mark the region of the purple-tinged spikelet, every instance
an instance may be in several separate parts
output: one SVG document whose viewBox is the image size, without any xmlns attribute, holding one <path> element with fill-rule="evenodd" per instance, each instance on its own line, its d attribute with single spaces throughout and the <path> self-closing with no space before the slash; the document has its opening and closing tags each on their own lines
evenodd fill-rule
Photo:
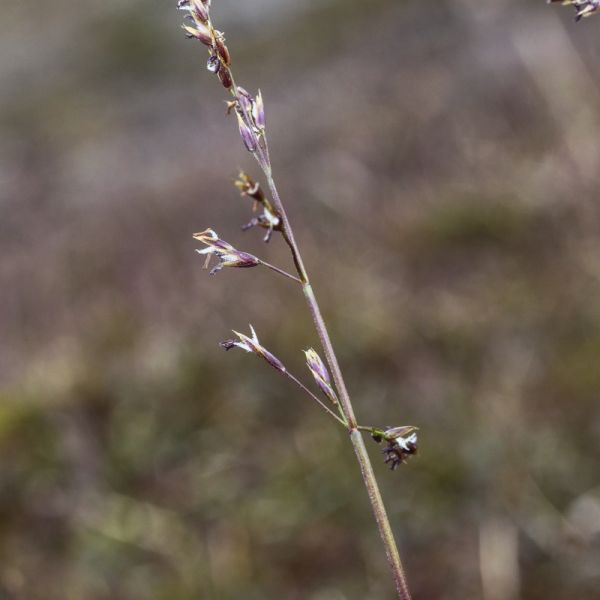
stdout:
<svg viewBox="0 0 600 600">
<path fill-rule="evenodd" d="M 260 344 L 254 328 L 250 324 L 251 338 L 234 330 L 233 332 L 238 338 L 238 340 L 229 339 L 220 344 L 225 350 L 229 350 L 232 348 L 237 347 L 261 357 L 275 369 L 282 373 L 286 373 L 286 368 L 281 361 Z"/>
<path fill-rule="evenodd" d="M 265 113 L 264 105 L 261 91 L 259 90 L 254 102 L 252 109 L 252 115 L 256 126 L 259 130 L 264 131 L 266 126 Z"/>
<path fill-rule="evenodd" d="M 381 430 L 377 430 L 372 433 L 373 439 L 379 444 L 383 439 L 388 443 L 383 451 L 384 457 L 384 462 L 389 465 L 391 470 L 394 470 L 402 464 L 407 462 L 408 458 L 416 454 L 418 449 L 417 427 L 411 426 L 402 426 Z"/>
<path fill-rule="evenodd" d="M 211 256 L 216 255 L 220 262 L 210 271 L 211 276 L 225 267 L 231 267 L 246 268 L 256 266 L 260 264 L 260 260 L 255 256 L 245 252 L 239 251 L 230 244 L 220 239 L 215 231 L 211 229 L 206 229 L 205 231 L 197 233 L 193 235 L 194 239 L 204 243 L 207 247 L 201 250 L 196 250 L 198 254 L 207 256 L 207 261 L 204 267 L 207 267 Z"/>
<path fill-rule="evenodd" d="M 309 350 L 305 351 L 306 361 L 308 367 L 314 379 L 318 386 L 328 399 L 334 404 L 338 405 L 338 399 L 332 386 L 328 370 L 320 357 L 314 349 L 310 348 Z"/>
<path fill-rule="evenodd" d="M 235 186 L 239 189 L 242 196 L 247 196 L 253 200 L 253 211 L 257 210 L 258 204 L 264 208 L 262 214 L 254 218 L 241 228 L 244 231 L 257 226 L 268 229 L 263 241 L 269 242 L 274 231 L 281 231 L 282 223 L 280 214 L 266 196 L 260 185 L 256 182 L 248 175 L 244 171 L 240 172 L 238 180 L 235 181 Z"/>
<path fill-rule="evenodd" d="M 196 39 L 200 41 L 205 45 L 212 48 L 213 40 L 210 31 L 207 26 L 201 23 L 195 23 L 194 26 L 183 24 L 182 27 L 186 33 L 187 37 Z"/>
<path fill-rule="evenodd" d="M 257 149 L 257 142 L 256 137 L 254 133 L 251 128 L 247 125 L 242 115 L 236 110 L 236 115 L 237 117 L 239 130 L 241 138 L 246 148 L 250 152 L 255 152 Z"/>
</svg>

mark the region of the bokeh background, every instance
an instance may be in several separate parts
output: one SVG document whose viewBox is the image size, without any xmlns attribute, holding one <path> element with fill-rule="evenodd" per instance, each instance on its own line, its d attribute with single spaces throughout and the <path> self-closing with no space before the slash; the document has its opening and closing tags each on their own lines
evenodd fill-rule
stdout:
<svg viewBox="0 0 600 600">
<path fill-rule="evenodd" d="M 258 231 L 241 233 L 252 206 L 231 185 L 239 167 L 259 175 L 224 110 L 225 93 L 205 69 L 205 48 L 184 39 L 173 0 L 3 1 L 0 7 L 0 596 L 5 600 L 392 599 L 392 585 L 353 454 L 345 435 L 275 372 L 249 354 L 219 350 L 218 342 L 253 323 L 263 343 L 309 383 L 300 350 L 318 343 L 295 285 L 262 269 L 225 271 L 209 278 L 194 250 L 193 232 L 212 226 L 226 239 L 285 268 L 292 265 L 279 238 L 266 247 Z M 420 456 L 392 474 L 383 464 L 379 445 L 368 442 L 416 599 L 600 599 L 600 224 L 597 194 L 600 168 L 600 17 L 573 24 L 571 10 L 539 1 L 485 0 L 213 0 L 213 20 L 226 32 L 239 83 L 264 93 L 275 170 L 362 421 L 377 425 L 419 425 Z"/>
</svg>

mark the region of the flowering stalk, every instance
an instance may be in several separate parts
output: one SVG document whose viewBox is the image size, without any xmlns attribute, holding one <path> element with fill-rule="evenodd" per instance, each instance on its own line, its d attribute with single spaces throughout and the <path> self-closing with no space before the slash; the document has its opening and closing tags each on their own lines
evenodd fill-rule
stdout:
<svg viewBox="0 0 600 600">
<path fill-rule="evenodd" d="M 402 600 L 410 600 L 410 593 L 393 534 L 361 432 L 382 431 L 381 439 L 387 440 L 386 460 L 394 469 L 410 454 L 416 453 L 416 436 L 408 442 L 399 432 L 395 437 L 391 430 L 378 430 L 358 425 L 353 408 L 326 325 L 323 318 L 288 217 L 273 178 L 266 132 L 265 111 L 261 93 L 254 97 L 241 87 L 236 85 L 231 69 L 231 58 L 227 49 L 223 33 L 215 29 L 210 18 L 210 0 L 179 0 L 178 6 L 187 12 L 187 18 L 191 25 L 183 25 L 187 35 L 198 40 L 209 49 L 207 69 L 217 75 L 222 85 L 231 93 L 233 100 L 228 103 L 228 112 L 234 111 L 242 141 L 247 150 L 253 154 L 265 175 L 273 202 L 267 203 L 250 181 L 241 180 L 240 190 L 264 206 L 265 213 L 248 226 L 259 225 L 268 229 L 267 240 L 275 230 L 279 231 L 290 249 L 306 301 L 325 354 L 326 361 L 330 368 L 337 393 L 334 391 L 323 363 L 311 354 L 307 356 L 309 367 L 319 387 L 331 401 L 339 407 L 341 419 L 327 408 L 348 430 L 394 579 L 398 596 Z M 287 370 L 261 347 L 253 331 L 252 338 L 237 333 L 239 341 L 229 340 L 223 344 L 226 349 L 236 346 L 259 355 L 280 372 L 287 374 Z M 230 248 L 218 248 L 203 252 L 216 255 L 222 259 L 222 266 L 256 266 L 230 263 L 253 259 L 232 257 Z M 304 390 L 309 391 L 298 380 L 292 377 Z"/>
<path fill-rule="evenodd" d="M 216 266 L 211 269 L 210 274 L 213 275 L 220 271 L 223 267 L 228 267 L 247 268 L 262 265 L 278 273 L 299 283 L 302 283 L 297 277 L 251 254 L 237 250 L 230 244 L 219 238 L 216 232 L 210 229 L 192 235 L 197 240 L 207 245 L 204 249 L 195 251 L 201 255 L 206 255 L 205 267 L 208 267 L 210 259 L 214 254 L 220 261 Z"/>
<path fill-rule="evenodd" d="M 394 470 L 402 464 L 406 463 L 409 458 L 417 453 L 417 434 L 418 428 L 411 426 L 405 426 L 390 428 L 383 430 L 377 428 L 358 426 L 358 430 L 370 432 L 373 440 L 379 443 L 384 440 L 388 443 L 383 452 L 385 459 L 385 463 L 389 465 L 391 470 Z"/>
<path fill-rule="evenodd" d="M 345 421 L 339 417 L 314 394 L 297 378 L 290 372 L 281 361 L 264 347 L 260 343 L 254 328 L 250 324 L 251 338 L 245 335 L 236 331 L 232 331 L 237 335 L 238 340 L 231 339 L 220 343 L 222 347 L 227 350 L 237 347 L 254 354 L 262 358 L 280 373 L 286 376 L 297 385 L 322 408 L 331 416 L 342 425 L 346 425 Z"/>
</svg>

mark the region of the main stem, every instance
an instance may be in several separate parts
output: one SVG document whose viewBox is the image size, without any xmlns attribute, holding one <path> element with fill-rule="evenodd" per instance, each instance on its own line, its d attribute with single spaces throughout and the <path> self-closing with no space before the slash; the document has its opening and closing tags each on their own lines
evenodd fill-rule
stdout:
<svg viewBox="0 0 600 600">
<path fill-rule="evenodd" d="M 291 250 L 294 262 L 302 283 L 303 292 L 310 311 L 338 391 L 340 403 L 348 424 L 350 436 L 380 534 L 394 579 L 399 600 L 411 600 L 411 596 L 393 533 L 372 466 L 362 435 L 358 429 L 355 414 L 329 334 L 327 327 L 321 313 L 316 297 L 310 284 L 307 272 L 291 226 L 271 173 L 270 163 L 259 161 L 265 172 L 274 203 L 281 216 L 283 235 Z"/>
<path fill-rule="evenodd" d="M 373 469 L 361 434 L 359 430 L 353 408 L 329 334 L 317 301 L 309 281 L 308 275 L 290 223 L 273 179 L 266 136 L 261 139 L 256 136 L 257 145 L 254 155 L 266 176 L 275 206 L 281 215 L 283 235 L 291 251 L 297 272 L 300 278 L 304 294 L 336 385 L 339 395 L 340 404 L 346 420 L 351 439 L 380 533 L 390 567 L 392 571 L 399 599 L 404 600 L 412 600 L 393 534 Z M 238 101 L 238 106 L 243 113 L 245 121 L 251 131 L 253 122 L 244 104 Z M 239 98 L 238 89 L 232 74 L 228 68 L 231 79 L 230 91 L 235 99 Z M 214 35 L 212 23 L 209 18 L 207 25 Z"/>
<path fill-rule="evenodd" d="M 257 145 L 254 154 L 267 179 L 275 207 L 280 215 L 282 223 L 282 234 L 291 251 L 294 263 L 302 284 L 303 292 L 310 311 L 338 392 L 341 407 L 345 417 L 352 442 L 386 554 L 394 579 L 399 600 L 411 600 L 411 596 L 395 540 L 374 472 L 361 434 L 359 430 L 353 408 L 331 340 L 327 327 L 323 318 L 298 246 L 290 223 L 273 178 L 267 140 L 265 135 L 262 140 L 256 137 Z M 247 123 L 250 127 L 253 121 L 242 103 L 240 107 Z M 232 76 L 232 95 L 238 99 L 237 86 Z"/>
</svg>

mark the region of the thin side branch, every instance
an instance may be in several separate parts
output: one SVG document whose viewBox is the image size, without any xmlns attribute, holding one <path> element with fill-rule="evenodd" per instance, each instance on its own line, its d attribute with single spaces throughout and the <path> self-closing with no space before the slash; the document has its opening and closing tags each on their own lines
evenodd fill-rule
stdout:
<svg viewBox="0 0 600 600">
<path fill-rule="evenodd" d="M 296 282 L 301 284 L 303 282 L 299 278 L 291 274 L 286 271 L 275 266 L 259 258 L 260 264 L 261 264 L 277 273 L 282 275 Z"/>
<path fill-rule="evenodd" d="M 339 422 L 342 426 L 347 427 L 347 423 L 335 413 L 308 388 L 298 379 L 294 375 L 288 371 L 286 373 L 287 377 L 291 380 L 297 385 L 316 402 L 331 416 Z"/>
</svg>

